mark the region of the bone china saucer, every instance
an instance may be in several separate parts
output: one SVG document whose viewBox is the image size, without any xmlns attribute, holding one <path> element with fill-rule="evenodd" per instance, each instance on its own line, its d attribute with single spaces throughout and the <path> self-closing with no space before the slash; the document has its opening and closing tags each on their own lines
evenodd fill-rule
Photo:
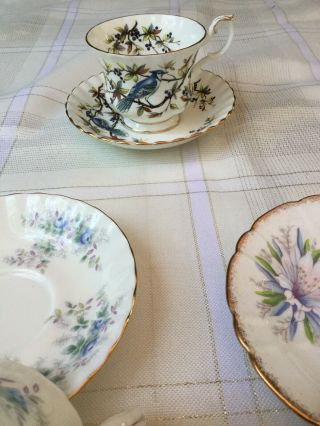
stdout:
<svg viewBox="0 0 320 426">
<path fill-rule="evenodd" d="M 276 394 L 284 402 L 298 414 L 316 425 L 320 425 L 320 365 L 319 361 L 320 349 L 320 195 L 306 197 L 300 201 L 283 204 L 266 213 L 255 222 L 250 230 L 242 236 L 238 242 L 236 252 L 229 264 L 227 283 L 228 303 L 234 318 L 235 329 L 240 342 L 247 351 L 253 364 L 260 376 Z"/>
<path fill-rule="evenodd" d="M 197 81 L 190 86 L 185 86 L 177 96 L 181 96 L 187 104 L 186 110 L 181 114 L 179 122 L 174 128 L 158 133 L 138 133 L 132 130 L 125 125 L 122 117 L 111 109 L 104 97 L 104 80 L 103 73 L 93 76 L 82 82 L 73 89 L 66 102 L 66 113 L 71 122 L 84 133 L 117 146 L 134 149 L 146 150 L 173 147 L 187 142 L 205 134 L 216 127 L 227 118 L 234 108 L 235 100 L 233 90 L 227 82 L 220 77 L 209 71 L 202 71 Z M 148 107 L 141 113 L 150 114 Z M 174 101 L 170 107 L 174 109 Z"/>
<path fill-rule="evenodd" d="M 115 223 L 101 211 L 83 202 L 60 196 L 41 194 L 17 194 L 0 197 L 0 346 L 0 358 L 16 361 L 36 369 L 60 387 L 71 398 L 101 367 L 106 361 L 122 335 L 132 310 L 136 285 L 135 262 L 127 239 Z"/>
</svg>

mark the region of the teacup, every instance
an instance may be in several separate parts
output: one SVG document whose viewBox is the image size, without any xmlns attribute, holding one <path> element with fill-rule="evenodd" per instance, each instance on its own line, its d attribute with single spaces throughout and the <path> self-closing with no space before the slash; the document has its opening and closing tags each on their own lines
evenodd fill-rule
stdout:
<svg viewBox="0 0 320 426">
<path fill-rule="evenodd" d="M 103 66 L 105 78 L 105 99 L 115 113 L 111 118 L 111 122 L 117 120 L 116 114 L 120 114 L 129 128 L 139 132 L 157 132 L 166 130 L 175 126 L 178 122 L 181 114 L 194 97 L 194 91 L 204 90 L 201 86 L 199 71 L 206 61 L 219 57 L 227 50 L 231 43 L 233 36 L 233 27 L 231 14 L 214 18 L 207 32 L 203 25 L 190 18 L 172 15 L 146 14 L 118 18 L 100 23 L 89 30 L 86 36 L 86 40 L 89 45 L 99 51 L 99 59 Z M 196 56 L 200 47 L 204 45 L 216 31 L 216 27 L 222 21 L 229 22 L 229 34 L 226 44 L 219 51 L 211 53 L 195 64 Z"/>
</svg>

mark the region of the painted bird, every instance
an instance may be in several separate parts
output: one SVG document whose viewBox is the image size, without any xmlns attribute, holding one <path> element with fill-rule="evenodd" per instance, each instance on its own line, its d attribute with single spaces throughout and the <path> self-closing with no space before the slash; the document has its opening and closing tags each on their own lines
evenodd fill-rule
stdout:
<svg viewBox="0 0 320 426">
<path fill-rule="evenodd" d="M 159 86 L 163 76 L 163 75 L 167 73 L 163 70 L 155 70 L 151 71 L 149 76 L 141 80 L 132 87 L 128 95 L 124 98 L 119 101 L 117 105 L 118 112 L 125 112 L 129 110 L 132 104 L 135 100 L 139 100 L 144 98 L 148 98 L 156 92 Z"/>
<path fill-rule="evenodd" d="M 111 127 L 109 123 L 104 119 L 99 117 L 96 117 L 91 110 L 87 110 L 86 113 L 87 117 L 99 128 L 107 130 L 112 135 L 119 137 L 126 137 L 127 133 L 120 129 Z"/>
</svg>

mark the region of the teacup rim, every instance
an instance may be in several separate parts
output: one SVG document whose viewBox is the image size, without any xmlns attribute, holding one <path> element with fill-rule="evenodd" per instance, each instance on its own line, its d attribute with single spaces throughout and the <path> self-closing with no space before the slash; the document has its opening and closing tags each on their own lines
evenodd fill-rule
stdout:
<svg viewBox="0 0 320 426">
<path fill-rule="evenodd" d="M 85 39 L 87 44 L 94 49 L 112 56 L 118 56 L 133 57 L 131 58 L 137 57 L 141 58 L 142 57 L 152 57 L 173 54 L 177 53 L 195 46 L 203 41 L 206 37 L 208 32 L 204 25 L 198 21 L 192 18 L 175 14 L 155 13 L 143 13 L 141 14 L 136 14 L 120 16 L 102 21 L 96 24 L 89 29 L 86 34 Z M 172 51 L 166 52 L 161 52 L 156 54 L 152 53 L 147 54 L 143 55 L 133 55 L 125 53 L 113 53 L 99 48 L 90 43 L 88 37 L 89 33 L 95 28 L 102 24 L 115 20 L 123 18 L 127 18 L 135 16 L 139 17 L 140 16 L 148 16 L 148 15 L 171 16 L 186 19 L 194 22 L 198 24 L 204 30 L 204 34 L 202 38 L 196 42 L 190 45 L 183 48 Z"/>
</svg>

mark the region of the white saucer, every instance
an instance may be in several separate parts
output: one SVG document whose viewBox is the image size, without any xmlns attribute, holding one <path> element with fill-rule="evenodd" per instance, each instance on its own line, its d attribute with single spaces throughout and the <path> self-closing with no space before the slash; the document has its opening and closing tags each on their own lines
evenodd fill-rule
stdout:
<svg viewBox="0 0 320 426">
<path fill-rule="evenodd" d="M 227 293 L 229 306 L 233 315 L 235 330 L 240 342 L 247 351 L 254 366 L 260 376 L 279 398 L 298 414 L 312 423 L 320 425 L 320 365 L 319 361 L 320 349 L 320 195 L 314 195 L 296 202 L 288 202 L 277 207 L 258 218 L 249 231 L 242 236 L 238 242 L 235 254 L 229 264 L 227 282 Z"/>
<path fill-rule="evenodd" d="M 136 285 L 135 262 L 127 239 L 115 223 L 101 211 L 83 202 L 61 196 L 41 194 L 17 194 L 0 197 L 0 342 L 0 358 L 18 361 L 23 364 L 35 368 L 55 383 L 71 398 L 104 364 L 120 339 L 132 310 Z"/>
<path fill-rule="evenodd" d="M 104 95 L 104 80 L 103 73 L 93 76 L 82 82 L 73 89 L 66 102 L 66 113 L 71 122 L 79 129 L 89 135 L 117 146 L 139 150 L 165 148 L 180 145 L 205 134 L 220 124 L 234 110 L 235 100 L 233 90 L 227 82 L 220 77 L 209 71 L 203 71 L 200 76 L 198 82 L 192 86 L 192 93 L 185 97 L 191 98 L 185 111 L 180 117 L 179 123 L 173 128 L 159 133 L 138 133 L 125 126 L 122 117 L 118 114 L 113 112 L 105 100 Z M 184 96 L 183 89 L 180 96 Z"/>
</svg>

